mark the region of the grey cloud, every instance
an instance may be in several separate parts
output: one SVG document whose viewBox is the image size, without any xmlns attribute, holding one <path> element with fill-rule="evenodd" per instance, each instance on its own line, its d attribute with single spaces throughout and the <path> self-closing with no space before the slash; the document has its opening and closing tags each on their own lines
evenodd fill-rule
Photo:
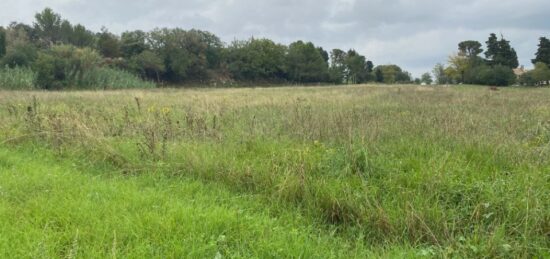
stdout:
<svg viewBox="0 0 550 259">
<path fill-rule="evenodd" d="M 539 36 L 550 36 L 550 20 L 548 14 L 550 4 L 548 0 L 396 0 L 392 1 L 382 0 L 216 0 L 209 1 L 195 0 L 143 0 L 139 1 L 119 0 L 97 0 L 93 1 L 79 0 L 3 0 L 0 4 L 0 23 L 5 25 L 14 20 L 31 23 L 34 14 L 48 5 L 74 23 L 81 23 L 95 30 L 105 26 L 115 32 L 137 29 L 149 30 L 158 27 L 178 27 L 208 30 L 218 35 L 226 42 L 251 37 L 267 37 L 286 44 L 299 39 L 311 41 L 326 48 L 357 49 L 378 64 L 396 63 L 417 75 L 429 71 L 436 62 L 445 62 L 450 54 L 456 50 L 457 43 L 462 40 L 471 39 L 484 42 L 490 32 L 501 33 L 512 42 L 520 58 L 520 63 L 528 65 L 536 50 L 537 41 Z"/>
</svg>

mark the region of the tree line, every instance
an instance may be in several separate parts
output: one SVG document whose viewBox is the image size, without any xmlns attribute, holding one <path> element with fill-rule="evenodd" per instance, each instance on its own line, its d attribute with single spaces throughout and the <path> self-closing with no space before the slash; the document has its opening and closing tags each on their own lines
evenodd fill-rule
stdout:
<svg viewBox="0 0 550 259">
<path fill-rule="evenodd" d="M 539 40 L 538 50 L 532 62 L 535 66 L 534 70 L 526 71 L 522 68 L 518 70 L 519 65 L 517 53 L 508 40 L 501 35 L 499 39 L 496 34 L 491 33 L 487 41 L 485 51 L 481 42 L 470 40 L 458 43 L 458 52 L 450 56 L 448 61 L 448 65 L 437 64 L 432 71 L 436 83 L 441 84 L 474 84 L 500 86 L 508 86 L 514 84 L 531 86 L 545 84 L 549 84 L 550 76 L 550 41 L 543 36 Z M 431 83 L 432 79 L 430 74 L 427 73 L 422 76 L 422 81 Z M 484 54 L 484 58 L 479 55 Z"/>
<path fill-rule="evenodd" d="M 99 32 L 93 32 L 80 24 L 73 25 L 51 9 L 47 8 L 41 12 L 36 14 L 34 23 L 30 25 L 14 22 L 6 28 L 0 27 L 0 66 L 8 68 L 26 67 L 36 73 L 36 82 L 39 87 L 47 89 L 63 88 L 82 84 L 82 79 L 89 76 L 89 71 L 104 68 L 130 72 L 144 80 L 173 85 L 189 83 L 230 85 L 239 82 L 268 83 L 311 83 L 356 84 L 369 82 L 392 83 L 411 83 L 411 75 L 396 65 L 386 65 L 374 66 L 373 62 L 353 49 L 346 51 L 339 49 L 328 51 L 310 42 L 298 41 L 287 46 L 268 39 L 259 39 L 237 40 L 228 44 L 221 41 L 219 37 L 209 32 L 195 29 L 189 30 L 178 28 L 160 28 L 146 32 L 141 30 L 127 31 L 117 35 L 104 28 Z"/>
</svg>

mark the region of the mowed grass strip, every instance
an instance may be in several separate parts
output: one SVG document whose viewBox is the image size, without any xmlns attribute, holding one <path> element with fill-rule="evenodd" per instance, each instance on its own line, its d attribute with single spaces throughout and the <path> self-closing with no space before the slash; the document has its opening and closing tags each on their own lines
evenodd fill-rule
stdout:
<svg viewBox="0 0 550 259">
<path fill-rule="evenodd" d="M 229 191 L 222 185 L 169 177 L 148 175 L 127 177 L 99 172 L 92 168 L 86 172 L 79 171 L 70 160 L 56 160 L 48 150 L 33 148 L 10 148 L 0 147 L 0 257 L 7 258 L 209 258 L 217 257 L 268 258 L 294 257 L 309 258 L 341 258 L 375 256 L 389 253 L 398 256 L 418 254 L 420 250 L 409 248 L 396 248 L 390 251 L 367 248 L 360 238 L 356 240 L 345 239 L 308 221 L 295 211 L 278 209 L 253 196 L 243 195 Z"/>
</svg>

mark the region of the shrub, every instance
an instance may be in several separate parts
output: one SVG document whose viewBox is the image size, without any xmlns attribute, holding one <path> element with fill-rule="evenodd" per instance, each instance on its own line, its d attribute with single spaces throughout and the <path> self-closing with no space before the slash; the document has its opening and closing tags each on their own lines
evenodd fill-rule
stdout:
<svg viewBox="0 0 550 259">
<path fill-rule="evenodd" d="M 77 48 L 73 46 L 63 45 L 52 47 L 50 50 L 40 53 L 38 58 L 33 67 L 37 73 L 36 84 L 40 87 L 46 89 L 78 88 L 93 89 L 110 89 L 133 88 L 149 88 L 154 87 L 154 84 L 140 80 L 140 78 L 128 72 L 105 67 L 101 67 L 101 56 L 95 51 L 88 48 Z"/>
<path fill-rule="evenodd" d="M 36 60 L 37 56 L 37 52 L 36 47 L 30 44 L 18 44 L 7 50 L 7 52 L 1 60 L 0 64 L 2 67 L 7 66 L 11 68 L 29 66 Z"/>
<path fill-rule="evenodd" d="M 154 88 L 155 84 L 151 82 L 142 80 L 137 76 L 129 72 L 121 70 L 105 67 L 97 67 L 90 70 L 83 74 L 83 78 L 79 83 L 79 88 L 92 89 L 117 89 L 140 88 Z"/>
</svg>

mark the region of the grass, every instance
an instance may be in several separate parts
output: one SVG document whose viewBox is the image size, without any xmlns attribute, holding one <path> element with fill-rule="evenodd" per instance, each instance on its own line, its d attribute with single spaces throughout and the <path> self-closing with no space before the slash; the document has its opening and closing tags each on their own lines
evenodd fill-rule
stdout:
<svg viewBox="0 0 550 259">
<path fill-rule="evenodd" d="M 29 68 L 19 67 L 12 68 L 6 67 L 4 68 L 0 68 L 0 89 L 9 90 L 31 90 L 36 88 L 34 83 L 36 79 L 36 73 Z"/>
<path fill-rule="evenodd" d="M 123 248 L 113 250 L 121 257 L 304 257 L 544 257 L 550 254 L 550 90 L 511 88 L 491 91 L 483 87 L 346 86 L 342 87 L 163 90 L 135 90 L 96 92 L 0 92 L 0 180 L 0 213 L 7 215 L 0 218 L 9 239 L 1 240 L 7 254 L 36 256 L 43 252 L 48 257 L 72 256 L 77 250 L 80 256 L 112 256 L 115 233 Z M 14 211 L 26 212 L 22 218 L 10 213 Z"/>
</svg>

